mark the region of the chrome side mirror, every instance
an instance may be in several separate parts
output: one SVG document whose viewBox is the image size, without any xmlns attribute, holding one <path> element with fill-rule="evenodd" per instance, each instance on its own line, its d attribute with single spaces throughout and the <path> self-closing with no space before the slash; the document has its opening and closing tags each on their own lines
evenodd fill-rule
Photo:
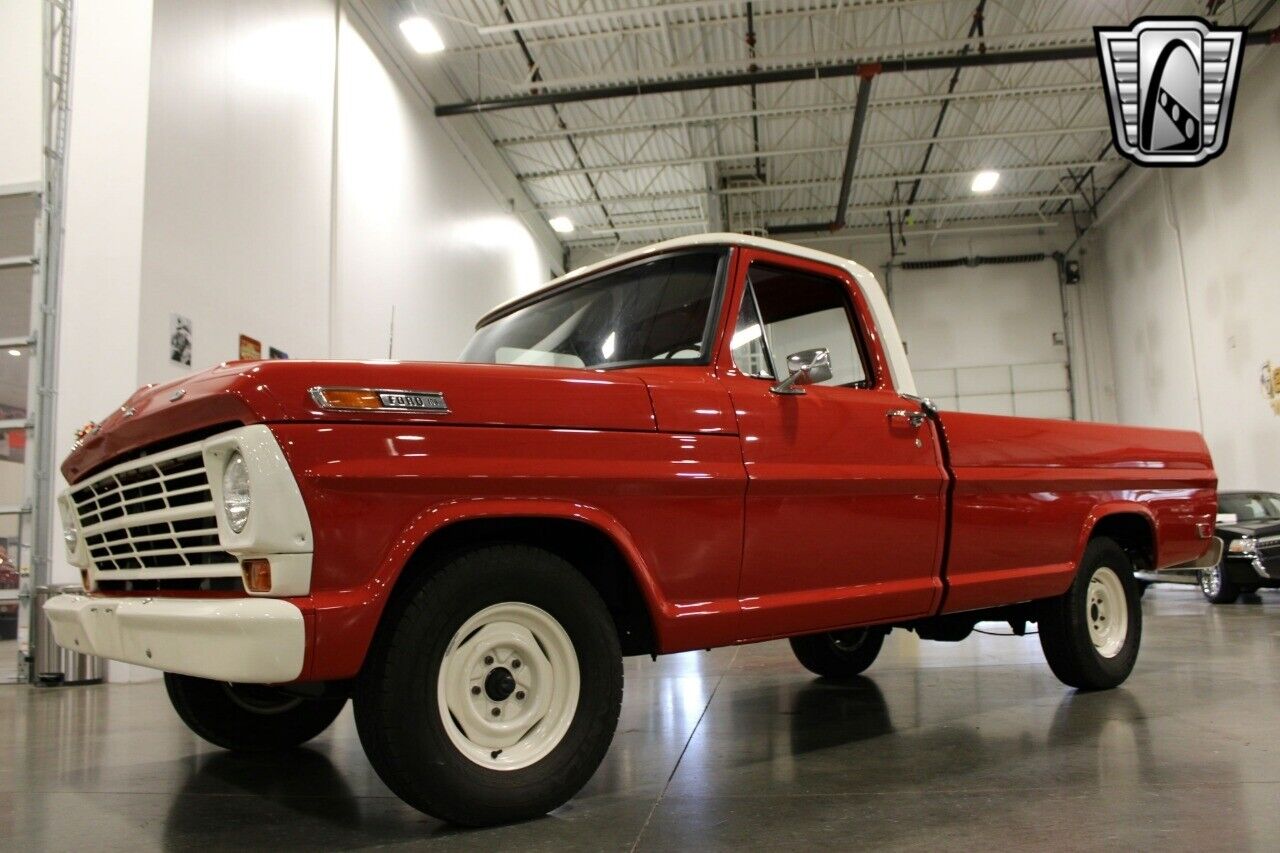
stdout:
<svg viewBox="0 0 1280 853">
<path fill-rule="evenodd" d="M 831 379 L 833 374 L 831 366 L 829 350 L 824 347 L 796 352 L 787 357 L 787 365 L 789 376 L 770 389 L 773 393 L 797 395 L 806 393 L 801 385 L 818 383 Z"/>
</svg>

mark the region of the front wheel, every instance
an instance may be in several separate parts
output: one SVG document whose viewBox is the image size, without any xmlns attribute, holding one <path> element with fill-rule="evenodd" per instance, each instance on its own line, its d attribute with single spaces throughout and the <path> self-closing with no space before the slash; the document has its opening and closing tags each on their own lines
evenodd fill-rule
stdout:
<svg viewBox="0 0 1280 853">
<path fill-rule="evenodd" d="M 383 618 L 389 620 L 369 653 L 355 700 L 357 730 L 371 764 L 388 787 L 409 804 L 430 815 L 459 824 L 481 826 L 537 817 L 565 803 L 594 773 L 610 745 L 620 711 L 623 674 L 616 626 L 595 588 L 567 562 L 539 548 L 503 544 L 467 552 L 405 590 Z"/>
<path fill-rule="evenodd" d="M 1197 578 L 1200 589 L 1206 600 L 1214 604 L 1230 604 L 1236 602 L 1242 590 L 1227 578 L 1221 560 L 1217 565 L 1197 571 Z"/>
<path fill-rule="evenodd" d="M 790 645 L 799 662 L 808 670 L 823 677 L 845 679 L 859 675 L 872 665 L 881 650 L 886 633 L 885 629 L 873 628 L 860 628 L 850 630 L 790 638 Z"/>
<path fill-rule="evenodd" d="M 260 752 L 290 749 L 316 737 L 331 724 L 345 706 L 346 697 L 303 698 L 266 685 L 234 684 L 166 672 L 164 679 L 168 695 L 175 710 L 186 725 L 199 736 L 216 745 L 230 750 Z"/>
<path fill-rule="evenodd" d="M 1142 614 L 1139 594 L 1130 559 L 1114 541 L 1099 536 L 1088 544 L 1072 587 L 1063 595 L 1042 603 L 1039 615 L 1039 637 L 1046 659 L 1055 675 L 1067 685 L 1084 690 L 1111 689 L 1124 682 L 1135 664 L 1141 640 Z"/>
</svg>

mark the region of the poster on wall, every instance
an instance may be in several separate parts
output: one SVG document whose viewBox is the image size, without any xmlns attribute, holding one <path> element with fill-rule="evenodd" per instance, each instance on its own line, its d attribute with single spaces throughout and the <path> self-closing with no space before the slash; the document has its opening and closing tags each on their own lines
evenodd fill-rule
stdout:
<svg viewBox="0 0 1280 853">
<path fill-rule="evenodd" d="M 239 360 L 261 360 L 262 356 L 262 345 L 260 341 L 246 335 L 242 334 L 239 337 Z"/>
<path fill-rule="evenodd" d="M 192 362 L 192 322 L 189 318 L 176 314 L 171 314 L 170 335 L 170 362 L 190 368 Z"/>
<path fill-rule="evenodd" d="M 269 359 L 288 359 L 289 357 L 288 353 L 271 345 L 269 348 Z"/>
</svg>

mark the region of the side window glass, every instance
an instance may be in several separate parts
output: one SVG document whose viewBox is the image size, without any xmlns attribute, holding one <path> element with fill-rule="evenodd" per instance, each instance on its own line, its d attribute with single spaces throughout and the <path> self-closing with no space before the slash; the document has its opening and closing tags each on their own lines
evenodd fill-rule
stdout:
<svg viewBox="0 0 1280 853">
<path fill-rule="evenodd" d="M 785 365 L 787 356 L 803 350 L 823 348 L 829 350 L 833 376 L 819 385 L 858 387 L 866 385 L 868 374 L 853 322 L 853 316 L 844 283 L 836 279 L 780 267 L 753 264 L 748 271 L 748 295 L 754 295 L 752 309 L 757 312 L 767 361 L 777 365 Z"/>
<path fill-rule="evenodd" d="M 776 378 L 770 359 L 765 337 L 765 331 L 760 318 L 753 289 L 748 281 L 731 340 L 732 355 L 735 366 L 743 374 L 759 378 Z"/>
</svg>

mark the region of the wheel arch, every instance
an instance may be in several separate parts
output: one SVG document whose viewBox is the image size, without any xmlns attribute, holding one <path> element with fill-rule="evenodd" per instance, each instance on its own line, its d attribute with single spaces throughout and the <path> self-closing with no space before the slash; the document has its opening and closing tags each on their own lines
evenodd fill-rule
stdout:
<svg viewBox="0 0 1280 853">
<path fill-rule="evenodd" d="M 1089 542 L 1096 538 L 1105 537 L 1112 539 L 1129 555 L 1135 571 L 1154 570 L 1158 565 L 1158 530 L 1156 521 L 1144 506 L 1132 504 L 1111 504 L 1098 507 L 1090 516 L 1082 532 L 1077 554 L 1082 555 Z"/>
<path fill-rule="evenodd" d="M 597 589 L 613 617 L 624 655 L 653 654 L 660 648 L 657 614 L 661 613 L 661 595 L 635 543 L 619 522 L 607 513 L 577 504 L 564 505 L 545 501 L 505 501 L 496 506 L 472 502 L 468 505 L 434 509 L 415 535 L 406 534 L 413 545 L 395 575 L 379 619 L 379 628 L 392 617 L 404 591 L 418 580 L 439 570 L 455 555 L 490 544 L 521 544 L 541 548 L 566 560 Z"/>
</svg>

